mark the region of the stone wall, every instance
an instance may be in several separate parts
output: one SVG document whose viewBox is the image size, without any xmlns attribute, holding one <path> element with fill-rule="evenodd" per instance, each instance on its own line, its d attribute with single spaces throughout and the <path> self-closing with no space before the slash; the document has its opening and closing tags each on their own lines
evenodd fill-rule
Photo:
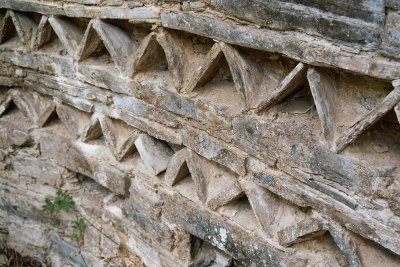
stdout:
<svg viewBox="0 0 400 267">
<path fill-rule="evenodd" d="M 279 1 L 176 1 L 68 0 L 62 1 L 0 0 L 0 247 L 7 247 L 38 260 L 46 266 L 109 266 L 138 266 L 137 256 L 148 266 L 400 266 L 400 117 L 399 4 L 395 1 L 354 0 L 350 1 L 295 0 Z M 50 216 L 41 209 L 46 198 L 54 198 L 59 187 L 73 197 L 77 210 L 88 224 L 82 245 L 74 239 L 74 217 L 66 213 Z"/>
</svg>

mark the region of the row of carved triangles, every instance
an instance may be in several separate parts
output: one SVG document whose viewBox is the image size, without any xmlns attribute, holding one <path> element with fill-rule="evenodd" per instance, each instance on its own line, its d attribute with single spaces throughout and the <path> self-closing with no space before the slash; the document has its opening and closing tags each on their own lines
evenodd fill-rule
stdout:
<svg viewBox="0 0 400 267">
<path fill-rule="evenodd" d="M 177 91 L 227 107 L 236 112 L 249 109 L 259 113 L 267 112 L 271 107 L 294 98 L 293 108 L 301 108 L 300 112 L 308 112 L 315 105 L 321 124 L 322 132 L 327 145 L 335 152 L 340 152 L 390 111 L 394 109 L 399 119 L 399 85 L 393 87 L 387 83 L 320 68 L 310 68 L 302 63 L 297 64 L 280 56 L 242 48 L 209 39 L 205 49 L 200 54 L 195 48 L 195 44 L 189 35 L 164 29 L 152 32 L 148 29 L 132 25 L 126 26 L 113 21 L 92 20 L 86 21 L 74 18 L 42 16 L 39 22 L 32 14 L 12 11 L 7 11 L 3 16 L 0 31 L 0 42 L 14 46 L 16 42 L 29 47 L 33 41 L 33 49 L 53 49 L 60 55 L 68 54 L 82 63 L 100 70 L 102 66 L 113 66 L 125 76 L 130 77 L 153 70 L 169 70 L 171 78 Z M 302 90 L 313 98 L 304 97 L 300 99 L 296 94 Z"/>
<path fill-rule="evenodd" d="M 154 33 L 149 33 L 147 29 L 130 25 L 123 27 L 117 24 L 95 19 L 90 21 L 87 25 L 81 26 L 78 22 L 71 19 L 55 17 L 43 17 L 39 27 L 39 38 L 36 46 L 38 49 L 44 45 L 55 42 L 59 39 L 69 55 L 76 59 L 83 64 L 113 67 L 118 71 L 125 76 L 132 77 L 137 73 L 149 70 L 154 68 L 163 69 L 167 68 L 167 64 L 164 51 Z M 57 38 L 50 38 L 50 32 L 54 32 Z M 147 32 L 147 37 L 142 36 Z"/>
<path fill-rule="evenodd" d="M 133 153 L 136 149 L 134 143 L 140 132 L 136 129 L 119 120 L 110 118 L 101 114 L 95 113 L 91 115 L 88 113 L 58 102 L 55 110 L 58 117 L 66 128 L 71 136 L 75 138 L 79 138 L 81 141 L 86 142 L 104 137 L 105 144 L 110 150 L 118 161 L 125 159 L 128 155 Z"/>
<path fill-rule="evenodd" d="M 34 17 L 27 13 L 25 13 L 8 10 L 5 14 L 3 18 L 0 22 L 0 44 L 7 45 L 13 48 L 17 48 L 20 46 L 25 46 L 27 47 L 31 45 L 31 41 L 34 37 L 36 33 L 36 29 L 37 23 Z"/>
<path fill-rule="evenodd" d="M 55 110 L 55 105 L 52 99 L 40 96 L 39 94 L 33 91 L 28 91 L 20 89 L 10 89 L 2 98 L 0 104 L 0 117 L 10 108 L 14 105 L 22 112 L 26 119 L 30 121 L 34 126 L 38 127 L 42 127 L 47 121 L 51 114 Z"/>
<path fill-rule="evenodd" d="M 243 228 L 254 233 L 260 237 L 268 240 L 285 247 L 315 239 L 333 239 L 329 235 L 325 235 L 329 228 L 319 218 L 315 218 L 308 212 L 292 204 L 244 177 L 238 177 L 223 167 L 204 158 L 187 148 L 184 148 L 175 152 L 169 161 L 164 178 L 165 183 L 173 187 L 181 194 L 195 202 L 205 203 L 211 209 Z"/>
<path fill-rule="evenodd" d="M 340 152 L 351 143 L 357 140 L 357 138 L 384 116 L 393 111 L 400 101 L 400 87 L 389 84 L 385 82 L 375 81 L 369 78 L 363 78 L 343 73 L 336 73 L 331 71 L 320 69 L 310 68 L 307 73 L 308 80 L 321 123 L 323 134 L 328 145 L 335 152 Z"/>
<path fill-rule="evenodd" d="M 245 227 L 253 227 L 255 232 L 258 227 L 266 237 L 273 237 L 278 231 L 306 217 L 299 209 L 289 204 L 265 189 L 245 179 L 240 178 L 225 168 L 202 157 L 196 153 L 186 148 L 183 148 L 173 154 L 169 161 L 164 178 L 165 183 L 172 186 L 195 202 L 199 201 L 205 203 L 210 209 L 215 210 L 237 222 Z M 286 216 L 284 223 L 281 216 Z M 193 183 L 192 187 L 187 183 Z"/>
<path fill-rule="evenodd" d="M 138 131 L 122 122 L 97 113 L 91 114 L 42 96 L 35 92 L 21 89 L 11 89 L 5 94 L 0 96 L 0 116 L 4 114 L 12 105 L 16 106 L 28 120 L 39 128 L 56 117 L 61 121 L 71 136 L 78 137 L 85 142 L 97 139 L 103 135 L 107 145 L 114 154 L 117 160 L 121 160 L 136 149 L 145 166 L 155 175 L 165 172 L 164 179 L 166 184 L 175 188 L 181 193 L 189 188 L 184 186 L 182 182 L 189 182 L 193 184 L 194 192 L 188 191 L 187 195 L 192 201 L 205 203 L 208 207 L 231 220 L 249 231 L 260 232 L 265 238 L 282 246 L 289 246 L 313 239 L 326 237 L 325 233 L 329 231 L 331 235 L 349 261 L 360 263 L 362 259 L 354 246 L 356 240 L 357 244 L 365 242 L 359 237 L 332 221 L 326 222 L 318 216 L 314 217 L 309 212 L 290 203 L 250 180 L 249 177 L 240 177 L 216 163 L 208 160 L 187 148 L 169 145 L 165 142 Z M 377 250 L 373 250 L 378 254 L 383 252 Z"/>
<path fill-rule="evenodd" d="M 59 17 L 52 17 L 42 16 L 41 20 L 38 27 L 38 31 L 37 37 L 34 44 L 34 50 L 42 49 L 48 52 L 57 53 L 61 55 L 65 55 L 67 54 L 75 58 L 79 49 L 79 46 L 83 36 L 85 29 L 85 21 L 79 21 L 75 19 Z"/>
<path fill-rule="evenodd" d="M 397 106 L 397 118 L 399 115 L 400 87 L 389 84 L 385 82 L 378 81 L 368 78 L 362 78 L 346 73 L 338 73 L 320 68 L 309 68 L 302 63 L 298 63 L 294 68 L 287 70 L 276 62 L 265 60 L 272 67 L 264 66 L 251 57 L 252 51 L 240 49 L 224 43 L 215 43 L 209 51 L 203 58 L 191 77 L 184 86 L 184 91 L 188 93 L 205 91 L 209 90 L 208 85 L 213 83 L 213 79 L 227 66 L 234 85 L 220 96 L 227 103 L 228 96 L 234 94 L 235 89 L 241 96 L 241 101 L 245 103 L 247 109 L 253 109 L 258 113 L 265 113 L 272 107 L 286 101 L 291 106 L 293 112 L 306 113 L 315 105 L 318 116 L 321 122 L 322 132 L 328 146 L 335 152 L 340 152 L 348 145 L 353 142 L 372 125 Z M 208 100 L 215 101 L 217 92 L 225 86 L 220 82 L 211 86 L 214 94 L 208 94 Z M 283 74 L 277 76 L 276 71 Z"/>
<path fill-rule="evenodd" d="M 135 142 L 141 132 L 121 121 L 113 119 L 103 115 L 94 113 L 91 117 L 89 123 L 85 127 L 82 132 L 80 139 L 85 142 L 92 140 L 97 139 L 103 136 L 107 145 L 110 149 L 118 161 L 122 160 L 128 155 L 136 151 Z"/>
<path fill-rule="evenodd" d="M 176 151 L 173 155 L 169 154 L 165 156 L 170 158 L 164 177 L 165 183 L 173 187 L 181 194 L 193 201 L 205 203 L 209 208 L 249 231 L 259 234 L 273 244 L 285 247 L 296 245 L 296 249 L 308 253 L 314 250 L 320 255 L 324 255 L 326 261 L 336 262 L 338 254 L 341 250 L 344 259 L 351 263 L 361 264 L 366 255 L 363 251 L 359 251 L 360 247 L 366 245 L 367 241 L 353 233 L 331 220 L 327 220 L 317 213 L 313 213 L 308 209 L 299 207 L 276 195 L 267 189 L 256 184 L 247 177 L 238 177 L 219 165 L 204 158 L 187 148 L 183 148 Z M 148 136 L 152 141 L 147 149 L 159 142 L 165 148 L 168 144 Z M 384 255 L 386 251 L 370 247 L 378 255 Z M 143 161 L 151 161 L 155 159 L 142 157 Z M 391 263 L 390 259 L 387 263 Z"/>
<path fill-rule="evenodd" d="M 44 97 L 33 91 L 28 91 L 20 89 L 12 89 L 0 98 L 0 116 L 6 113 L 7 110 L 14 106 L 18 108 L 29 122 L 34 126 L 39 128 L 43 127 L 57 118 L 63 125 L 68 135 L 74 138 L 80 138 L 82 141 L 87 142 L 104 136 L 105 142 L 118 161 L 122 160 L 128 155 L 135 151 L 135 147 L 134 143 L 139 134 L 139 131 L 123 122 L 115 119 L 112 119 L 103 115 L 95 113 L 92 115 L 88 113 L 54 100 L 50 98 Z"/>
<path fill-rule="evenodd" d="M 133 75 L 134 70 L 143 70 L 153 67 L 149 60 L 155 63 L 164 57 L 162 50 L 160 46 L 155 45 L 154 40 L 150 34 L 144 41 L 141 48 L 138 40 L 144 38 L 141 29 L 130 29 L 133 27 L 121 27 L 114 24 L 95 19 L 89 22 L 83 19 L 54 16 L 42 16 L 39 21 L 31 14 L 11 11 L 9 10 L 1 17 L 0 40 L 0 44 L 7 44 L 11 47 L 15 48 L 19 46 L 36 51 L 41 50 L 48 53 L 54 53 L 62 55 L 68 55 L 80 61 L 93 57 L 97 57 L 101 53 L 106 53 L 110 55 L 110 60 L 114 62 L 116 67 L 120 72 L 129 76 Z"/>
</svg>

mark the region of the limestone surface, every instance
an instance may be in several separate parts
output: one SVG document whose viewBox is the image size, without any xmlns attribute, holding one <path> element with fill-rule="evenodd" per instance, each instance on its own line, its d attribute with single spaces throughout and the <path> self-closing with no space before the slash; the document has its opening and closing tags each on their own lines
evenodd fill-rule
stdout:
<svg viewBox="0 0 400 267">
<path fill-rule="evenodd" d="M 269 1 L 99 0 L 0 0 L 0 266 L 6 257 L 5 249 L 11 249 L 46 266 L 148 266 L 163 267 L 318 266 L 400 266 L 400 5 L 394 0 L 273 0 Z M 49 213 L 48 209 L 61 195 L 74 203 L 71 211 Z"/>
</svg>

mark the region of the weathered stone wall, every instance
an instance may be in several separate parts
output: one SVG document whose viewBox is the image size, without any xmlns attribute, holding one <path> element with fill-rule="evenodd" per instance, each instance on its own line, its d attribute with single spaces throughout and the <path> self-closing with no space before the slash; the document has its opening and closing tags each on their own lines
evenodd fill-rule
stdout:
<svg viewBox="0 0 400 267">
<path fill-rule="evenodd" d="M 45 266 L 106 266 L 137 266 L 132 260 L 136 254 L 148 266 L 400 266 L 400 50 L 399 41 L 400 7 L 397 1 L 345 0 L 229 1 L 170 1 L 74 0 L 58 1 L 0 0 L 0 244 L 37 259 Z M 57 188 L 67 190 L 72 196 L 79 212 L 88 223 L 82 248 L 74 238 L 74 217 L 66 213 L 50 216 L 41 209 L 45 199 L 55 197 Z"/>
</svg>

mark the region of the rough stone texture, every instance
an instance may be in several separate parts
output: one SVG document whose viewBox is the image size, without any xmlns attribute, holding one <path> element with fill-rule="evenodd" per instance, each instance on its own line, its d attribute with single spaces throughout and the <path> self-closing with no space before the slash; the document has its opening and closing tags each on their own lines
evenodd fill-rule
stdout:
<svg viewBox="0 0 400 267">
<path fill-rule="evenodd" d="M 280 244 L 284 246 L 289 246 L 295 243 L 302 242 L 310 239 L 317 238 L 321 236 L 325 233 L 326 229 L 323 229 L 322 223 L 317 220 L 313 219 L 307 219 L 300 221 L 297 225 L 293 225 L 280 231 L 277 233 Z"/>
<path fill-rule="evenodd" d="M 306 1 L 302 0 L 274 1 L 264 2 L 262 1 L 249 0 L 245 1 L 221 1 L 220 5 L 228 14 L 271 28 L 276 28 L 282 30 L 300 30 L 312 34 L 320 35 L 356 45 L 376 47 L 379 42 L 379 34 L 382 29 L 385 16 L 384 11 L 385 4 L 383 0 L 344 1 L 339 0 L 328 3 L 324 1 Z M 356 4 L 357 8 L 353 5 Z"/>
<path fill-rule="evenodd" d="M 297 0 L 247 1 L 111 0 L 0 0 L 0 244 L 39 261 L 45 266 L 196 266 L 400 266 L 400 120 L 399 3 L 393 0 L 309 1 Z M 79 245 L 74 238 L 74 218 L 67 214 L 49 216 L 41 210 L 46 197 L 53 198 L 58 188 L 69 191 L 76 204 L 76 210 L 89 224 Z"/>
<path fill-rule="evenodd" d="M 166 170 L 168 165 L 169 160 L 173 153 L 171 148 L 169 148 L 167 144 L 152 137 L 146 134 L 140 134 L 136 140 L 135 143 L 137 149 L 146 166 L 151 170 L 152 170 L 155 175 L 157 175 Z"/>
<path fill-rule="evenodd" d="M 384 31 L 381 45 L 380 46 L 381 50 L 385 53 L 389 55 L 394 57 L 398 57 L 398 53 L 400 48 L 400 42 L 399 44 L 400 34 L 399 27 L 400 19 L 400 15 L 399 11 L 395 11 L 391 10 L 387 15 Z"/>
<path fill-rule="evenodd" d="M 164 178 L 166 183 L 171 186 L 190 175 L 189 168 L 188 170 L 187 162 L 189 154 L 187 150 L 188 149 L 182 149 L 174 154 L 170 159 L 168 164 L 166 173 Z"/>
</svg>

